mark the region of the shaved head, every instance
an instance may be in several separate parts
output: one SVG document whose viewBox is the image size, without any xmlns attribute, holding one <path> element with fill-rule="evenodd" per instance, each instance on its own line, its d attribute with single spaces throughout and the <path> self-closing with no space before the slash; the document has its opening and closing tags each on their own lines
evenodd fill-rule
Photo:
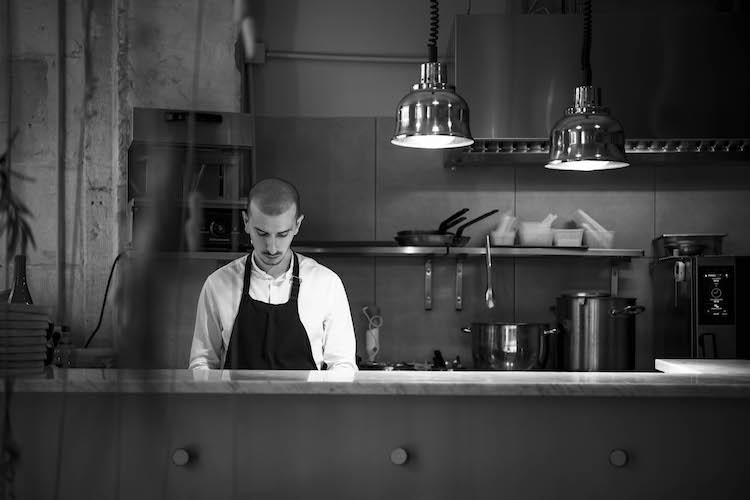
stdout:
<svg viewBox="0 0 750 500">
<path fill-rule="evenodd" d="M 279 178 L 267 178 L 256 183 L 249 192 L 247 212 L 242 212 L 245 230 L 250 237 L 253 248 L 253 260 L 259 267 L 272 276 L 277 277 L 289 269 L 292 256 L 291 245 L 294 238 L 298 233 L 304 216 L 301 212 L 298 192 L 292 184 Z"/>
<path fill-rule="evenodd" d="M 251 203 L 262 212 L 267 215 L 279 215 L 286 212 L 291 206 L 295 206 L 297 217 L 302 214 L 299 196 L 298 192 L 292 184 L 280 178 L 267 178 L 258 182 L 251 188 L 248 198 L 248 211 Z"/>
</svg>

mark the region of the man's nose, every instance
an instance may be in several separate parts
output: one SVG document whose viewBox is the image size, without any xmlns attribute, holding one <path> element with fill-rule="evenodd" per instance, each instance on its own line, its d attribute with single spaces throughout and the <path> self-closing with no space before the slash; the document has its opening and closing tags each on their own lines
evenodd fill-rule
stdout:
<svg viewBox="0 0 750 500">
<path fill-rule="evenodd" d="M 276 254 L 276 241 L 274 237 L 270 237 L 267 247 L 267 252 L 270 254 Z"/>
</svg>

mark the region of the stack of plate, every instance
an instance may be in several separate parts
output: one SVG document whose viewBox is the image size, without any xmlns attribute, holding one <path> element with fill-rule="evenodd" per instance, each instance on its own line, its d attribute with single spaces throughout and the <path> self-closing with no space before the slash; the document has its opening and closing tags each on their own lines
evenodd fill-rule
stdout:
<svg viewBox="0 0 750 500">
<path fill-rule="evenodd" d="M 32 305 L 6 303 L 0 305 L 0 375 L 14 375 L 43 373 L 46 354 L 47 331 L 49 327 L 48 314 L 45 308 Z"/>
</svg>

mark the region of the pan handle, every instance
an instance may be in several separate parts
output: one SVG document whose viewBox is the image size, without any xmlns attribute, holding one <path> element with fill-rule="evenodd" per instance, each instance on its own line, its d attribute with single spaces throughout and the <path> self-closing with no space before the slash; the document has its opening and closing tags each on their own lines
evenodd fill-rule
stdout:
<svg viewBox="0 0 750 500">
<path fill-rule="evenodd" d="M 627 306 L 621 309 L 614 308 L 614 307 L 610 309 L 609 313 L 611 317 L 625 317 L 634 316 L 641 313 L 645 311 L 645 307 L 638 305 L 636 306 Z"/>
<path fill-rule="evenodd" d="M 500 210 L 495 209 L 480 216 L 464 224 L 458 228 L 456 232 L 455 239 L 460 238 L 464 229 L 469 226 L 498 212 Z"/>
<path fill-rule="evenodd" d="M 442 233 L 446 231 L 450 227 L 456 224 L 450 224 L 450 223 L 464 214 L 469 211 L 469 208 L 463 208 L 452 215 L 443 221 L 439 226 L 438 231 Z"/>
<path fill-rule="evenodd" d="M 539 369 L 543 369 L 546 367 L 550 349 L 549 343 L 550 341 L 549 336 L 555 334 L 559 333 L 558 329 L 554 328 L 550 329 L 546 328 L 541 331 L 539 357 L 538 355 L 537 366 Z"/>
<path fill-rule="evenodd" d="M 466 217 L 460 217 L 451 221 L 446 225 L 445 225 L 443 230 L 438 230 L 443 233 L 444 233 L 450 228 L 466 220 Z"/>
</svg>

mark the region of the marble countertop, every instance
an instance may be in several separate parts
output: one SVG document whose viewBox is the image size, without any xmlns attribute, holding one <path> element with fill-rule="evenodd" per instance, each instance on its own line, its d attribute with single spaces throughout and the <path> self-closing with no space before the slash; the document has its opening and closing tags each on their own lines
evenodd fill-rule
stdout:
<svg viewBox="0 0 750 500">
<path fill-rule="evenodd" d="M 16 392 L 72 392 L 219 394 L 280 394 L 473 396 L 575 396 L 598 397 L 687 397 L 750 398 L 750 361 L 736 360 L 717 361 L 705 360 L 656 360 L 656 368 L 668 372 L 559 372 L 539 371 L 519 372 L 475 371 L 364 371 L 343 374 L 324 371 L 267 371 L 221 370 L 200 371 L 174 370 L 51 369 L 43 376 L 18 378 L 13 384 Z"/>
<path fill-rule="evenodd" d="M 660 371 L 669 374 L 705 374 L 735 376 L 750 376 L 750 360 L 734 359 L 657 359 L 655 362 L 655 368 Z"/>
</svg>

